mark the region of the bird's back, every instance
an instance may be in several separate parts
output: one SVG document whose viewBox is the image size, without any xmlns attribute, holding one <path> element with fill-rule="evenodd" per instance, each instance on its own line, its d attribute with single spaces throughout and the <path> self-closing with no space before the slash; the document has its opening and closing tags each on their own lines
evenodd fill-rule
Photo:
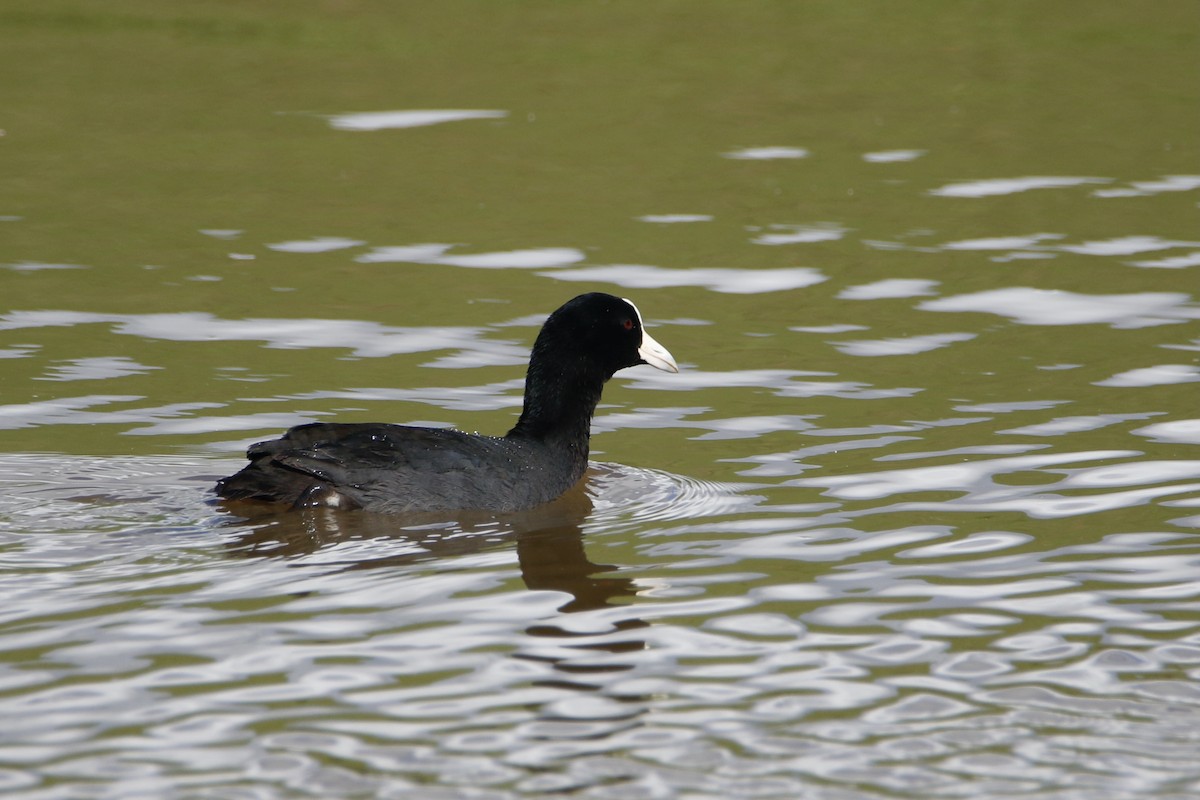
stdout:
<svg viewBox="0 0 1200 800">
<path fill-rule="evenodd" d="M 380 424 L 313 423 L 292 428 L 282 437 L 252 445 L 247 452 L 250 463 L 238 473 L 218 483 L 216 493 L 228 499 L 245 499 L 297 505 L 330 505 L 386 512 L 463 510 L 516 511 L 551 500 L 577 482 L 586 467 L 586 449 L 582 454 L 536 441 L 466 434 L 455 430 Z"/>
</svg>

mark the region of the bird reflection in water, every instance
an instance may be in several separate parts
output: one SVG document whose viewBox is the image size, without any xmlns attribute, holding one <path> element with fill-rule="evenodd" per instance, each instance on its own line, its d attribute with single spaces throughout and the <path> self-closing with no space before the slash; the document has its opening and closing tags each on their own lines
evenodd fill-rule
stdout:
<svg viewBox="0 0 1200 800">
<path fill-rule="evenodd" d="M 289 558 L 306 556 L 334 546 L 356 541 L 394 539 L 400 552 L 325 563 L 336 569 L 355 570 L 395 567 L 485 552 L 514 544 L 521 575 L 528 590 L 561 592 L 571 598 L 557 609 L 567 614 L 611 607 L 618 598 L 636 595 L 638 587 L 631 579 L 614 575 L 615 566 L 592 563 L 584 547 L 583 524 L 594 509 L 588 487 L 598 476 L 594 466 L 580 483 L 557 500 L 528 511 L 502 515 L 467 512 L 410 515 L 380 514 L 323 508 L 283 512 L 265 510 L 261 504 L 225 500 L 220 505 L 238 517 L 229 524 L 246 529 L 229 546 L 231 552 L 242 557 Z M 529 636 L 576 642 L 567 646 L 577 655 L 587 651 L 615 654 L 646 649 L 645 641 L 633 639 L 612 640 L 615 632 L 644 628 L 649 624 L 634 616 L 615 621 L 614 628 L 601 638 L 544 620 L 525 628 Z M 573 674 L 622 671 L 633 667 L 606 659 L 596 664 L 561 652 L 515 653 L 516 658 L 552 663 L 559 670 Z M 571 682 L 575 688 L 596 689 Z"/>
</svg>

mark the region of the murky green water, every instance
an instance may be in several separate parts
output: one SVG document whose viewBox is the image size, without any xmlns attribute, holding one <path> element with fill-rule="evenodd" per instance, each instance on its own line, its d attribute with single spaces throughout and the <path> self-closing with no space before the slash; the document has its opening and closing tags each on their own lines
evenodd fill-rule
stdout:
<svg viewBox="0 0 1200 800">
<path fill-rule="evenodd" d="M 0 793 L 23 798 L 881 798 L 889 797 L 1184 798 L 1200 794 L 1200 223 L 1200 20 L 1193 5 L 728 3 L 104 3 L 8 0 L 0 12 Z M 542 317 L 575 293 L 596 289 L 630 296 L 684 369 L 678 376 L 638 367 L 611 381 L 594 425 L 594 466 L 581 490 L 524 516 L 408 522 L 348 513 L 244 518 L 211 502 L 210 482 L 237 467 L 243 446 L 306 419 L 379 420 L 504 432 L 519 409 L 523 363 Z"/>
</svg>

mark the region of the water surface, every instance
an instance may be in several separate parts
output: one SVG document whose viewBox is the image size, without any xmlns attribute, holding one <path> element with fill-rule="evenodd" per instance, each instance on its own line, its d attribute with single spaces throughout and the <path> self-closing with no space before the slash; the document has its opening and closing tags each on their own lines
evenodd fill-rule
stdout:
<svg viewBox="0 0 1200 800">
<path fill-rule="evenodd" d="M 0 235 L 0 792 L 23 798 L 568 798 L 1192 797 L 1200 786 L 1200 543 L 1200 341 L 1196 21 L 1191 3 L 1159 2 L 1153 11 L 1079 3 L 862 7 L 831 3 L 593 5 L 444 3 L 424 10 L 364 1 L 311 7 L 13 2 L 0 11 L 4 169 Z M 593 426 L 593 465 L 584 483 L 559 501 L 523 515 L 401 519 L 353 513 L 266 514 L 216 503 L 208 487 L 240 464 L 243 446 L 306 420 L 391 421 L 503 433 L 519 411 L 527 350 L 548 311 L 591 289 L 630 296 L 683 368 L 676 376 L 636 367 L 611 380 Z"/>
</svg>

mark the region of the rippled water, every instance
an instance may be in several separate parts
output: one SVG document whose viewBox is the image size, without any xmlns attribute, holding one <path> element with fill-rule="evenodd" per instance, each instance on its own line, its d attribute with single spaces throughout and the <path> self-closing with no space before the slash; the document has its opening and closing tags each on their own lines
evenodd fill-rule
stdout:
<svg viewBox="0 0 1200 800">
<path fill-rule="evenodd" d="M 1023 1 L 988 11 L 940 3 L 864 13 L 852 4 L 524 5 L 522 13 L 450 3 L 419 12 L 352 2 L 276 15 L 260 3 L 178 10 L 126 0 L 103 10 L 60 0 L 0 9 L 0 64 L 9 76 L 0 141 L 8 159 L 0 211 L 0 795 L 27 798 L 855 798 L 1186 798 L 1200 794 L 1200 312 L 1194 8 L 1183 3 L 1062 15 Z M 519 409 L 527 350 L 545 314 L 574 294 L 595 289 L 630 296 L 683 368 L 677 376 L 637 367 L 611 380 L 593 426 L 593 465 L 580 488 L 524 515 L 400 518 L 328 511 L 280 514 L 214 500 L 212 481 L 238 468 L 244 446 L 305 420 L 381 420 L 504 432 Z"/>
</svg>

